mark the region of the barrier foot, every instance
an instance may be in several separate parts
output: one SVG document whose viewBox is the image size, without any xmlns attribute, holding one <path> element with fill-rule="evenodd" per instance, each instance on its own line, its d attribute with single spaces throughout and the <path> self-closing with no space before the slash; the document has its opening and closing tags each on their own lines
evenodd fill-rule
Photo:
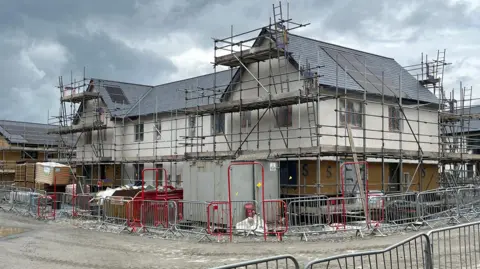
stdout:
<svg viewBox="0 0 480 269">
<path fill-rule="evenodd" d="M 306 233 L 304 232 L 302 232 L 300 236 L 300 240 L 303 241 L 303 238 L 305 238 L 305 242 L 308 242 L 308 238 Z"/>
<path fill-rule="evenodd" d="M 108 227 L 105 222 L 103 222 L 95 229 L 99 231 L 103 229 L 106 230 Z"/>
<path fill-rule="evenodd" d="M 206 234 L 204 234 L 198 241 L 198 242 L 202 242 L 204 238 L 208 239 L 209 242 L 213 242 L 211 238 Z"/>
<path fill-rule="evenodd" d="M 186 236 L 181 232 L 183 231 L 179 230 L 176 226 L 173 226 L 172 230 L 173 228 L 172 233 L 174 233 L 176 236 L 176 233 L 179 233 L 182 237 Z"/>
<path fill-rule="evenodd" d="M 359 237 L 364 238 L 364 235 L 362 231 L 360 230 L 362 229 L 357 229 L 356 232 L 356 237 L 361 236 Z"/>
<path fill-rule="evenodd" d="M 375 228 L 371 231 L 370 235 L 373 236 L 377 236 L 386 237 L 386 236 L 379 228 Z"/>
</svg>

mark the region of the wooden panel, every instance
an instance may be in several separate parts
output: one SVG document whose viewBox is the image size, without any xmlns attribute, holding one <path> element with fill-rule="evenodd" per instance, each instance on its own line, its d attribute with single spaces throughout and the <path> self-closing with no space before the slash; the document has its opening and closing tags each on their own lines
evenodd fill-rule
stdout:
<svg viewBox="0 0 480 269">
<path fill-rule="evenodd" d="M 310 195 L 317 194 L 316 180 L 317 174 L 317 161 L 313 160 L 302 160 L 300 168 L 301 172 L 301 175 L 296 188 L 283 188 L 282 193 L 291 195 L 295 194 L 306 195 Z M 320 166 L 320 194 L 331 195 L 336 195 L 341 189 L 341 178 L 339 175 L 337 183 L 337 166 L 335 161 L 321 161 Z M 381 163 L 369 163 L 369 168 L 368 177 L 371 190 L 381 190 L 382 182 L 381 178 L 382 172 Z M 388 178 L 388 174 L 386 174 L 384 178 Z"/>
<path fill-rule="evenodd" d="M 438 170 L 438 166 L 434 164 L 424 164 L 423 167 L 424 169 L 419 168 L 415 176 L 413 179 L 412 184 L 409 190 L 412 191 L 423 191 L 428 190 L 435 189 L 439 187 L 439 180 L 438 182 L 439 175 Z M 403 173 L 409 173 L 411 178 L 414 174 L 418 164 L 403 164 Z"/>
<path fill-rule="evenodd" d="M 317 174 L 317 161 L 313 160 L 302 160 L 300 167 L 300 177 L 297 181 L 297 186 L 293 186 L 288 188 L 282 188 L 282 194 L 297 195 L 312 195 L 317 194 L 316 180 Z M 320 194 L 331 195 L 336 195 L 341 189 L 341 180 L 339 175 L 337 183 L 337 166 L 335 161 L 321 161 L 320 170 Z M 437 165 L 433 164 L 424 164 L 424 168 L 423 172 L 419 169 L 410 189 L 410 191 L 421 191 L 434 189 L 439 187 L 438 179 L 439 175 Z M 384 172 L 384 181 L 382 185 L 382 163 L 368 163 L 368 170 L 369 190 L 389 191 L 388 185 L 390 176 L 389 167 L 389 163 L 385 163 L 383 168 Z M 403 164 L 403 173 L 410 173 L 410 178 L 414 174 L 417 164 Z"/>
<path fill-rule="evenodd" d="M 113 180 L 112 185 L 115 186 L 121 185 L 121 165 L 119 164 L 113 165 L 113 164 L 111 165 L 105 165 L 106 173 L 106 177 Z"/>
<path fill-rule="evenodd" d="M 8 141 L 2 136 L 0 136 L 0 147 L 8 147 L 9 145 Z"/>
<path fill-rule="evenodd" d="M 0 182 L 1 182 L 10 181 L 8 182 L 14 181 L 15 173 L 0 173 Z"/>
<path fill-rule="evenodd" d="M 22 159 L 21 152 L 22 151 L 2 151 L 0 154 L 0 159 L 8 161 L 17 161 Z"/>
<path fill-rule="evenodd" d="M 389 176 L 388 172 L 387 165 L 386 165 L 382 168 L 382 163 L 368 163 L 368 186 L 370 191 L 382 191 L 386 186 L 385 182 L 388 182 L 388 176 Z M 384 170 L 384 180 L 382 183 L 382 169 L 385 169 Z"/>
</svg>

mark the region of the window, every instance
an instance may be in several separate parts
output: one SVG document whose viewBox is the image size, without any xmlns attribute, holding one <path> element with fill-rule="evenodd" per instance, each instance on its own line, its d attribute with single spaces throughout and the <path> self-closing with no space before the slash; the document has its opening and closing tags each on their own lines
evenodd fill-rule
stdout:
<svg viewBox="0 0 480 269">
<path fill-rule="evenodd" d="M 157 164 L 156 163 L 155 168 L 160 169 L 156 172 L 158 173 L 158 179 L 159 185 L 161 188 L 164 184 L 163 180 L 165 172 L 163 169 L 163 164 L 159 163 L 161 164 Z"/>
<path fill-rule="evenodd" d="M 241 128 L 250 128 L 251 126 L 251 111 L 242 111 L 241 114 L 240 118 L 241 120 Z"/>
<path fill-rule="evenodd" d="M 107 129 L 103 129 L 105 130 L 99 130 L 96 135 L 99 141 L 97 142 L 101 142 L 106 141 L 107 133 Z M 92 144 L 93 142 L 93 135 L 92 137 Z"/>
<path fill-rule="evenodd" d="M 134 177 L 135 186 L 141 186 L 142 178 L 142 172 L 144 168 L 144 164 L 134 164 L 134 168 L 135 172 Z"/>
<path fill-rule="evenodd" d="M 474 177 L 474 168 L 473 164 L 467 164 L 467 178 L 471 178 Z"/>
<path fill-rule="evenodd" d="M 25 159 L 38 159 L 38 152 L 34 151 L 22 151 L 22 158 Z"/>
<path fill-rule="evenodd" d="M 161 122 L 158 122 L 154 124 L 154 136 L 155 140 L 160 140 L 161 138 Z"/>
<path fill-rule="evenodd" d="M 292 125 L 292 106 L 284 106 L 276 109 L 276 119 L 275 124 L 277 128 L 284 127 L 291 127 Z"/>
<path fill-rule="evenodd" d="M 144 124 L 142 123 L 135 125 L 135 141 L 138 142 L 143 141 L 144 139 Z"/>
<path fill-rule="evenodd" d="M 85 145 L 92 144 L 93 136 L 92 137 L 92 132 L 90 131 L 88 131 L 84 133 L 84 141 Z"/>
<path fill-rule="evenodd" d="M 340 100 L 340 123 L 345 126 L 347 122 L 350 126 L 363 127 L 363 105 L 361 102 L 349 100 Z"/>
<path fill-rule="evenodd" d="M 212 126 L 212 133 L 213 135 L 224 134 L 225 124 L 225 114 L 221 113 L 222 114 L 212 115 L 211 118 L 211 122 L 215 123 Z"/>
<path fill-rule="evenodd" d="M 193 137 L 195 136 L 196 122 L 196 117 L 194 116 L 189 116 L 188 121 L 189 134 L 188 135 L 189 137 Z"/>
<path fill-rule="evenodd" d="M 389 106 L 389 130 L 392 131 L 400 132 L 403 131 L 402 116 L 402 114 L 399 108 L 394 106 Z"/>
</svg>

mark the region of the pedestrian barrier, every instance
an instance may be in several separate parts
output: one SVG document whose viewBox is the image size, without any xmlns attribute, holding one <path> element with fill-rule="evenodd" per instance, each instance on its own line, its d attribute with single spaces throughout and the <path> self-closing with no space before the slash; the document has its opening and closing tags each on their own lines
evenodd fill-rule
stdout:
<svg viewBox="0 0 480 269">
<path fill-rule="evenodd" d="M 424 269 L 452 269 L 456 268 L 469 269 L 475 269 L 479 267 L 480 263 L 480 222 L 475 222 L 445 228 L 435 229 L 425 233 L 418 234 L 386 248 L 382 250 L 375 250 L 332 256 L 307 262 L 304 269 L 346 269 L 395 268 Z M 292 256 L 287 255 L 254 260 L 212 268 L 212 269 L 259 268 L 299 268 L 299 262 Z M 290 261 L 293 266 L 289 267 L 285 262 Z"/>
<path fill-rule="evenodd" d="M 148 232 L 167 232 L 180 236 L 198 235 L 203 239 L 209 236 L 241 236 L 245 237 L 275 235 L 280 239 L 290 236 L 300 235 L 302 239 L 325 234 L 336 234 L 363 231 L 395 232 L 400 229 L 410 228 L 417 230 L 423 227 L 431 228 L 464 222 L 474 222 L 480 218 L 480 188 L 471 187 L 435 190 L 415 193 L 393 194 L 369 194 L 368 199 L 368 221 L 359 197 L 340 197 L 312 196 L 274 200 L 254 201 L 203 201 L 165 200 L 135 200 L 130 197 L 118 197 L 96 198 L 94 194 L 70 194 L 57 192 L 47 193 L 10 185 L 0 185 L 0 210 L 7 212 L 44 219 L 73 218 L 97 222 L 99 228 L 111 227 L 113 229 Z"/>
<path fill-rule="evenodd" d="M 292 269 L 300 269 L 299 263 L 293 256 L 289 255 L 283 255 L 279 256 L 255 260 L 228 265 L 212 268 L 213 269 L 241 269 L 239 268 L 246 269 L 258 269 L 262 268 L 269 269 L 267 268 L 275 269 L 273 268 Z"/>
<path fill-rule="evenodd" d="M 327 196 L 322 195 L 320 196 L 312 196 L 308 197 L 284 199 L 287 205 L 288 222 L 289 234 L 298 234 L 306 240 L 309 235 L 319 233 L 324 231 L 327 224 L 326 211 L 327 200 L 328 200 Z"/>
<path fill-rule="evenodd" d="M 480 267 L 480 222 L 468 223 L 455 226 L 432 230 L 426 233 L 430 239 L 432 260 L 432 268 L 460 268 L 475 269 Z"/>
<path fill-rule="evenodd" d="M 429 251 L 430 244 L 428 236 L 424 234 L 420 234 L 393 245 L 383 250 L 362 252 L 335 256 L 327 258 L 315 260 L 308 263 L 304 268 L 311 269 L 327 269 L 339 268 L 346 269 L 350 268 L 354 269 L 361 268 L 425 268 L 424 264 L 432 264 L 429 260 L 431 257 Z"/>
<path fill-rule="evenodd" d="M 280 200 L 264 200 L 263 202 L 264 218 L 263 223 L 264 221 L 264 234 L 272 234 L 276 236 L 280 240 L 282 240 L 283 235 L 288 232 L 288 222 L 287 209 L 287 205 L 284 201 Z"/>
</svg>

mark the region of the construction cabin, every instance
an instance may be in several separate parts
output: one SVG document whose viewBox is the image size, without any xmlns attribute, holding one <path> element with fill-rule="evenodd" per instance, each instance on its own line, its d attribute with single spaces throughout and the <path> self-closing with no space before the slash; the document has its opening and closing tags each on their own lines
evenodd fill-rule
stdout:
<svg viewBox="0 0 480 269">
<path fill-rule="evenodd" d="M 439 100 L 429 89 L 428 83 L 416 78 L 392 58 L 347 48 L 288 33 L 288 43 L 279 46 L 279 35 L 264 28 L 250 50 L 215 57 L 215 67 L 224 71 L 155 86 L 96 79 L 86 79 L 86 87 L 82 87 L 83 82 L 61 85 L 61 103 L 74 103 L 79 106 L 64 106 L 64 115 L 76 115 L 72 125 L 59 127 L 50 131 L 65 136 L 77 136 L 76 157 L 58 161 L 77 164 L 77 175 L 114 186 L 140 182 L 143 168 L 162 168 L 166 170 L 168 179 L 173 185 L 184 186 L 186 200 L 226 200 L 228 167 L 233 161 L 238 162 L 232 169 L 232 191 L 239 200 L 257 199 L 261 188 L 269 189 L 266 193 L 270 199 L 291 195 L 309 195 L 316 194 L 335 195 L 345 192 L 345 185 L 351 186 L 354 181 L 352 160 L 360 162 L 364 183 L 368 178 L 368 189 L 386 192 L 422 191 L 438 187 L 439 118 L 438 114 Z M 154 184 L 153 172 L 148 171 L 146 177 L 147 184 Z M 259 164 L 263 165 L 265 186 L 261 186 L 261 169 Z M 163 181 L 163 174 L 157 177 Z"/>
<path fill-rule="evenodd" d="M 0 181 L 14 181 L 16 163 L 25 160 L 46 161 L 52 158 L 57 158 L 57 154 L 59 151 L 59 141 L 60 137 L 57 135 L 47 134 L 49 129 L 53 127 L 52 126 L 45 124 L 5 120 L 0 120 L 0 138 L 1 156 L 0 177 Z"/>
</svg>

